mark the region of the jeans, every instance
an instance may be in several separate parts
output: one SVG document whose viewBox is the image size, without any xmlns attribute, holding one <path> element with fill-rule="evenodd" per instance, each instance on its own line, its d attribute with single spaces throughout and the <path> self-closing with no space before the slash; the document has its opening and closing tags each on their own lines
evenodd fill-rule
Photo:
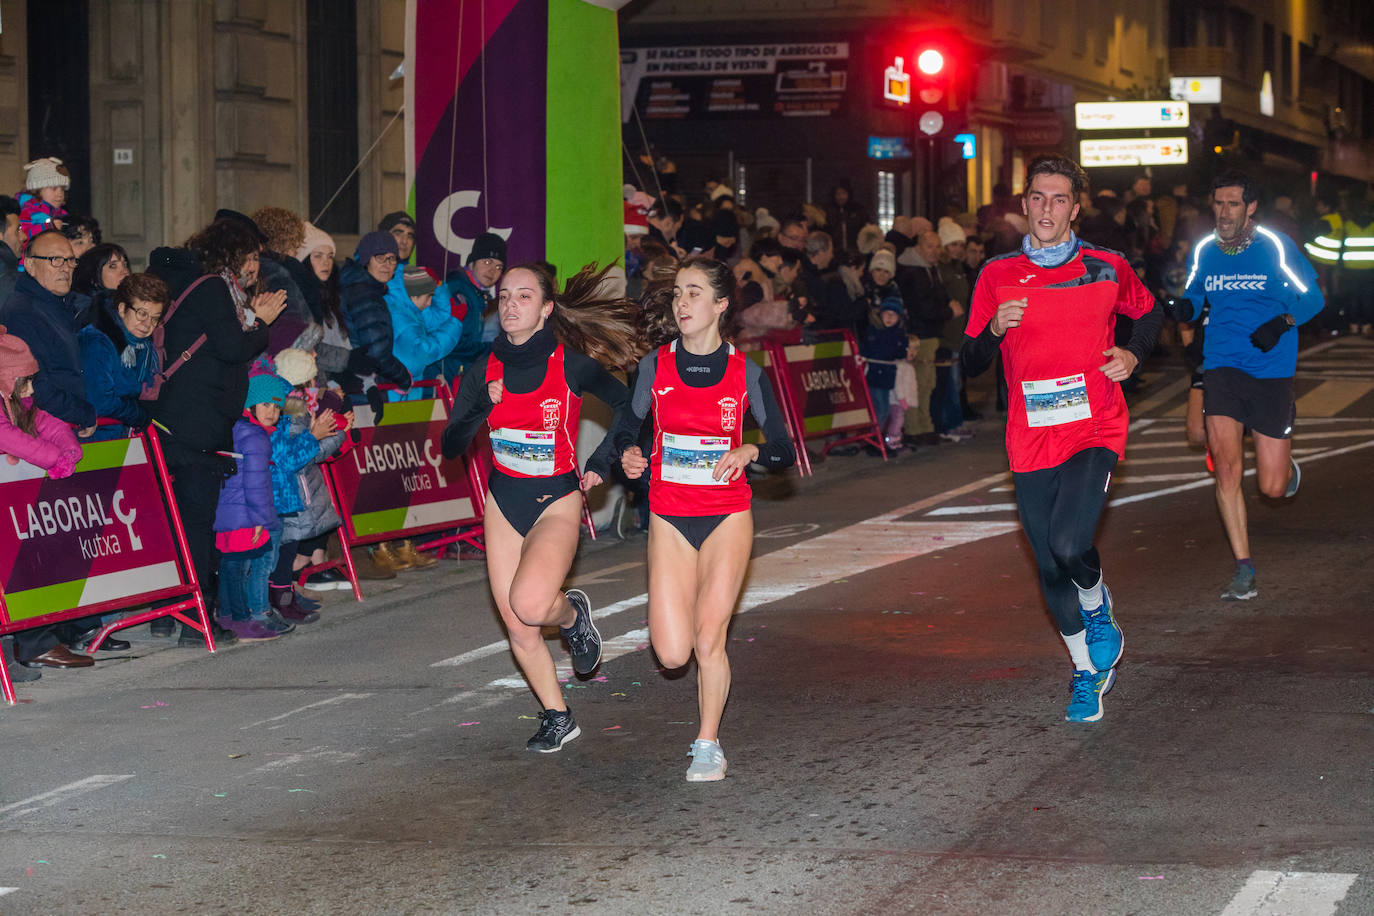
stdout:
<svg viewBox="0 0 1374 916">
<path fill-rule="evenodd" d="M 220 565 L 219 588 L 219 615 L 242 621 L 265 614 L 271 607 L 268 588 L 270 576 L 276 564 L 282 531 L 278 529 L 269 532 L 270 538 L 267 543 L 253 551 L 223 554 Z"/>
<path fill-rule="evenodd" d="M 946 432 L 960 428 L 963 424 L 963 410 L 960 395 L 962 387 L 961 367 L 956 356 L 949 367 L 938 367 L 936 374 L 937 379 L 932 402 L 932 415 L 937 432 Z"/>
<path fill-rule="evenodd" d="M 869 392 L 873 405 L 875 420 L 880 430 L 885 429 L 890 409 L 890 399 L 893 388 L 876 388 L 869 384 Z"/>
</svg>

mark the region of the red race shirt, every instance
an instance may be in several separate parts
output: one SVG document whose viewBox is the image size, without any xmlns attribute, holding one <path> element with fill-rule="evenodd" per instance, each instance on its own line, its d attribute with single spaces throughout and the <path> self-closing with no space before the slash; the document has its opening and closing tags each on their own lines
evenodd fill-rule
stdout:
<svg viewBox="0 0 1374 916">
<path fill-rule="evenodd" d="M 713 480 L 712 473 L 720 456 L 741 445 L 741 427 L 748 400 L 745 356 L 731 345 L 723 378 L 715 386 L 691 387 L 682 380 L 676 366 L 676 340 L 658 350 L 652 397 L 655 434 L 651 460 L 650 509 L 659 516 L 707 516 L 728 514 L 750 509 L 752 491 L 743 473 L 730 483 Z"/>
<path fill-rule="evenodd" d="M 1055 467 L 1083 449 L 1104 446 L 1123 458 L 1129 418 L 1120 384 L 1107 378 L 1098 368 L 1109 360 L 1102 352 L 1114 346 L 1116 314 L 1139 319 L 1154 307 L 1154 299 L 1121 255 L 1083 243 L 1077 255 L 1061 267 L 1039 268 L 1023 254 L 994 259 L 985 265 L 973 293 L 967 334 L 976 338 L 991 321 L 1001 301 L 1026 298 L 1027 304 L 1021 326 L 1007 330 L 1000 345 L 1008 388 L 1007 448 L 1011 470 L 1018 473 Z"/>
<path fill-rule="evenodd" d="M 564 365 L 564 347 L 560 343 L 551 355 L 543 381 L 534 392 L 518 394 L 506 389 L 488 416 L 493 461 L 497 470 L 516 478 L 552 477 L 576 470 L 575 438 L 579 420 L 581 399 L 573 394 L 567 384 Z M 487 383 L 504 378 L 504 367 L 493 352 L 488 358 L 485 378 Z"/>
</svg>

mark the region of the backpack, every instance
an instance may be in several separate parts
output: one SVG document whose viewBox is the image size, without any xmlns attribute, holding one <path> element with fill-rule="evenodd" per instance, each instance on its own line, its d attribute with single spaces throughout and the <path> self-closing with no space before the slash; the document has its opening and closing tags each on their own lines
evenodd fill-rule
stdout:
<svg viewBox="0 0 1374 916">
<path fill-rule="evenodd" d="M 160 370 L 147 384 L 140 395 L 140 400 L 151 401 L 158 399 L 162 385 L 184 365 L 203 346 L 207 339 L 207 335 L 203 333 L 186 348 L 174 362 L 168 366 L 164 341 L 166 327 L 182 302 L 202 283 L 210 279 L 218 279 L 218 275 L 206 274 L 196 279 L 169 306 L 152 334 L 153 342 L 159 357 Z"/>
</svg>

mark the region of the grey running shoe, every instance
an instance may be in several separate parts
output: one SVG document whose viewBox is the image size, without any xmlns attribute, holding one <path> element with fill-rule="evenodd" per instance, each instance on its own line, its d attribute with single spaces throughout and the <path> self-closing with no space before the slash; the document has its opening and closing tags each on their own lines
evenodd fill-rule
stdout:
<svg viewBox="0 0 1374 916">
<path fill-rule="evenodd" d="M 570 648 L 574 671 L 581 676 L 591 673 L 600 662 L 602 649 L 601 637 L 591 618 L 589 599 L 581 589 L 570 589 L 564 594 L 577 612 L 572 626 L 560 629 Z"/>
<path fill-rule="evenodd" d="M 1221 598 L 1225 600 L 1246 600 L 1256 597 L 1258 593 L 1255 573 L 1250 567 L 1238 567 L 1236 572 L 1226 590 L 1222 593 Z"/>
<path fill-rule="evenodd" d="M 725 777 L 727 766 L 723 751 L 717 742 L 697 738 L 689 748 L 688 755 L 694 759 L 686 772 L 686 781 L 691 782 L 720 781 Z"/>
<path fill-rule="evenodd" d="M 543 753 L 552 753 L 560 751 L 565 744 L 580 736 L 580 730 L 569 710 L 560 711 L 548 709 L 540 713 L 541 724 L 539 730 L 528 741 L 526 747 L 528 751 Z"/>
<path fill-rule="evenodd" d="M 1284 498 L 1290 498 L 1296 495 L 1300 486 L 1301 478 L 1301 471 L 1297 461 L 1290 456 L 1291 471 L 1290 478 L 1284 494 Z"/>
</svg>

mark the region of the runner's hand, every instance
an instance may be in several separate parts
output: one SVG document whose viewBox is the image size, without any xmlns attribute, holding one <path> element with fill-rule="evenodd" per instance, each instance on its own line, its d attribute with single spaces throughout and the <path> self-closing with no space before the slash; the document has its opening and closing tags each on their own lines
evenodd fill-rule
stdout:
<svg viewBox="0 0 1374 916">
<path fill-rule="evenodd" d="M 1104 356 L 1110 357 L 1109 361 L 1098 368 L 1112 381 L 1121 382 L 1129 378 L 1138 364 L 1138 358 L 1128 350 L 1116 347 L 1102 351 Z"/>
<path fill-rule="evenodd" d="M 501 403 L 504 389 L 503 382 L 500 378 L 488 383 L 487 388 L 488 395 L 493 405 Z"/>
<path fill-rule="evenodd" d="M 1253 346 L 1266 353 L 1273 349 L 1282 337 L 1292 326 L 1288 324 L 1284 316 L 1278 316 L 1260 325 L 1250 336 L 1250 340 Z"/>
<path fill-rule="evenodd" d="M 732 482 L 742 474 L 746 466 L 758 458 L 759 452 L 757 446 L 746 444 L 725 453 L 718 461 L 712 475 L 715 480 L 727 483 Z"/>
<path fill-rule="evenodd" d="M 258 318 L 266 325 L 272 324 L 285 308 L 286 300 L 286 293 L 283 289 L 278 291 L 259 293 L 253 297 L 249 307 Z"/>
<path fill-rule="evenodd" d="M 996 336 L 1001 337 L 1010 329 L 1017 327 L 1022 323 L 1024 313 L 1029 299 L 1024 297 L 1020 299 L 1004 301 L 1000 304 L 991 322 L 992 331 Z"/>
<path fill-rule="evenodd" d="M 603 479 L 598 473 L 588 471 L 582 475 L 580 483 L 581 489 L 585 492 L 603 483 Z"/>
<path fill-rule="evenodd" d="M 635 445 L 625 450 L 621 457 L 621 465 L 626 477 L 631 480 L 638 479 L 648 467 L 648 459 L 643 456 L 640 446 Z"/>
</svg>

